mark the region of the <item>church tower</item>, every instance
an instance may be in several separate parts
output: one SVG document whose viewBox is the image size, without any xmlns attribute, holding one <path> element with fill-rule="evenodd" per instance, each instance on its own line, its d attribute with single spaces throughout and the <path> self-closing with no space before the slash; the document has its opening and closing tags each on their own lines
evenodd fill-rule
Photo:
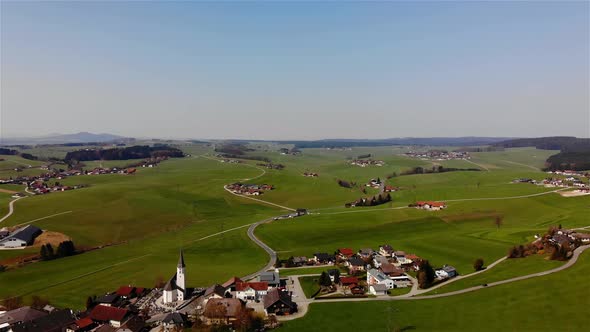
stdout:
<svg viewBox="0 0 590 332">
<path fill-rule="evenodd" d="M 177 268 L 176 278 L 177 294 L 177 299 L 180 301 L 184 301 L 185 295 L 186 295 L 185 276 L 185 264 L 183 255 L 183 251 L 181 249 Z"/>
</svg>

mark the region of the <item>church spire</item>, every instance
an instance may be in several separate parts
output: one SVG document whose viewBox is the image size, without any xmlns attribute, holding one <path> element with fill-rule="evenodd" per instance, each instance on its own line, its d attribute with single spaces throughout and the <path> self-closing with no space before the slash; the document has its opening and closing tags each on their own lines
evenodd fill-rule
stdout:
<svg viewBox="0 0 590 332">
<path fill-rule="evenodd" d="M 178 268 L 184 268 L 185 266 L 184 258 L 183 256 L 183 252 L 181 248 L 180 253 L 178 264 Z"/>
</svg>

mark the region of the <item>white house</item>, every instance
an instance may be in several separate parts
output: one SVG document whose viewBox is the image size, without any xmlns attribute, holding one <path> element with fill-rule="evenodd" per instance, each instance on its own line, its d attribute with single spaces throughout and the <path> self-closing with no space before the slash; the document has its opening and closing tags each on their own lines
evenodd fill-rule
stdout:
<svg viewBox="0 0 590 332">
<path fill-rule="evenodd" d="M 373 258 L 373 263 L 376 268 L 382 267 L 381 266 L 381 265 L 390 263 L 386 256 L 378 255 Z"/>
<path fill-rule="evenodd" d="M 376 296 L 385 295 L 389 294 L 388 293 L 388 287 L 382 284 L 374 284 L 376 285 L 371 285 L 369 288 L 369 293 Z"/>
<path fill-rule="evenodd" d="M 185 264 L 182 249 L 180 253 L 176 274 L 172 277 L 164 287 L 163 296 L 163 303 L 173 303 L 179 301 L 184 301 L 186 295 L 185 276 Z"/>
<path fill-rule="evenodd" d="M 379 284 L 384 285 L 387 289 L 391 289 L 395 288 L 395 285 L 393 280 L 389 277 L 383 273 L 375 269 L 370 269 L 367 273 L 367 284 L 370 285 L 375 285 Z"/>
<path fill-rule="evenodd" d="M 260 299 L 267 294 L 269 286 L 267 282 L 243 282 L 236 284 L 236 290 L 235 297 L 243 301 L 256 301 Z"/>
</svg>

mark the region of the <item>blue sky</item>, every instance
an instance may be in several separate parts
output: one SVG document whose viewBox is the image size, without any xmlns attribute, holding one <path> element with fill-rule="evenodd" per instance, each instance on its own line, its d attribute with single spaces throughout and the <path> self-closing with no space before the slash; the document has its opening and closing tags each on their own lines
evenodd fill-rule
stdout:
<svg viewBox="0 0 590 332">
<path fill-rule="evenodd" d="M 21 136 L 80 131 L 106 132 L 139 137 L 295 139 L 332 138 L 336 137 L 371 138 L 410 136 L 503 136 L 590 135 L 589 3 L 585 2 L 241 2 L 206 3 L 200 2 L 97 2 L 23 3 L 1 2 L 1 98 L 0 128 L 3 136 Z"/>
</svg>

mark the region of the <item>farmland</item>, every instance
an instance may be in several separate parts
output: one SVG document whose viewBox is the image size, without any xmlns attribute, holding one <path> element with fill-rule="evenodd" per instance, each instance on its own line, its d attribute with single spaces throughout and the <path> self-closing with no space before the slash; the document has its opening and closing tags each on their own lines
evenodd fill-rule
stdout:
<svg viewBox="0 0 590 332">
<path fill-rule="evenodd" d="M 254 143 L 248 156 L 263 156 L 286 166 L 282 171 L 257 167 L 255 161 L 246 161 L 242 164 L 222 163 L 215 159 L 213 149 L 203 144 L 184 144 L 180 146 L 190 157 L 166 160 L 153 168 L 141 168 L 133 175 L 72 176 L 60 181 L 67 185 L 84 184 L 89 186 L 79 190 L 28 197 L 15 203 L 16 212 L 0 225 L 11 226 L 32 222 L 43 229 L 65 234 L 73 239 L 77 247 L 90 250 L 82 254 L 53 261 L 29 264 L 0 274 L 0 291 L 0 297 L 42 295 L 58 306 L 82 307 L 87 296 L 104 293 L 126 283 L 152 287 L 158 278 L 167 278 L 173 273 L 178 250 L 184 249 L 189 286 L 205 286 L 222 282 L 234 275 L 242 276 L 259 270 L 269 261 L 266 253 L 249 239 L 246 233 L 249 224 L 287 212 L 275 207 L 227 193 L 222 186 L 238 181 L 274 185 L 275 189 L 264 193 L 259 199 L 293 208 L 308 208 L 312 214 L 304 217 L 263 224 L 256 229 L 256 235 L 284 258 L 291 256 L 310 256 L 317 252 L 333 252 L 339 247 L 362 248 L 390 244 L 395 248 L 426 258 L 435 266 L 452 265 L 463 275 L 473 272 L 473 260 L 481 257 L 488 264 L 504 256 L 511 246 L 531 241 L 534 235 L 545 232 L 549 226 L 561 224 L 565 227 L 589 227 L 588 212 L 590 201 L 588 197 L 565 198 L 553 192 L 556 188 L 510 183 L 515 178 L 543 179 L 546 175 L 537 169 L 551 152 L 529 148 L 508 149 L 500 152 L 473 153 L 472 161 L 480 166 L 461 160 L 436 162 L 447 167 L 478 168 L 482 171 L 451 172 L 436 174 L 400 175 L 402 171 L 415 167 L 432 167 L 433 163 L 402 156 L 408 148 L 391 147 L 357 148 L 346 150 L 304 149 L 302 155 L 280 155 L 277 145 Z M 322 316 L 331 317 L 330 324 L 350 324 L 354 309 L 382 315 L 393 305 L 391 323 L 399 327 L 416 326 L 425 331 L 449 322 L 442 307 L 475 308 L 481 296 L 489 297 L 494 308 L 498 308 L 504 295 L 538 289 L 537 281 L 531 280 L 461 296 L 415 302 L 314 304 L 305 318 L 285 324 L 284 330 L 314 330 Z M 537 256 L 519 260 L 507 261 L 477 276 L 452 283 L 435 290 L 441 293 L 555 267 L 557 263 Z M 376 193 L 376 189 L 361 191 L 369 180 L 377 177 L 402 190 L 391 192 L 392 202 L 374 207 L 345 208 L 344 203 Z M 448 209 L 434 212 L 406 207 L 417 200 L 439 200 L 448 202 Z M 350 165 L 349 160 L 370 152 L 374 160 L 384 160 L 385 166 L 358 167 Z M 551 282 L 588 268 L 588 253 L 573 269 L 546 278 Z M 546 294 L 533 297 L 511 296 L 510 309 L 545 299 Z M 285 271 L 282 275 L 320 273 L 327 268 L 304 268 Z M 353 323 L 363 322 L 377 330 L 385 328 L 384 321 L 367 317 Z M 0 216 L 6 213 L 10 195 L 0 192 Z M 19 255 L 13 251 L 0 251 L 0 265 Z M 350 189 L 338 186 L 337 179 L 358 183 Z M 105 167 L 124 166 L 118 162 L 102 162 Z M 319 173 L 317 178 L 303 177 L 306 171 Z M 468 321 L 456 323 L 454 329 L 466 328 Z M 499 215 L 503 221 L 500 227 L 493 222 Z M 425 318 L 428 310 L 435 311 L 435 317 Z M 101 162 L 87 162 L 88 167 L 100 166 Z M 525 322 L 518 327 L 525 329 L 534 322 Z M 581 279 L 577 287 L 590 286 Z"/>
</svg>

